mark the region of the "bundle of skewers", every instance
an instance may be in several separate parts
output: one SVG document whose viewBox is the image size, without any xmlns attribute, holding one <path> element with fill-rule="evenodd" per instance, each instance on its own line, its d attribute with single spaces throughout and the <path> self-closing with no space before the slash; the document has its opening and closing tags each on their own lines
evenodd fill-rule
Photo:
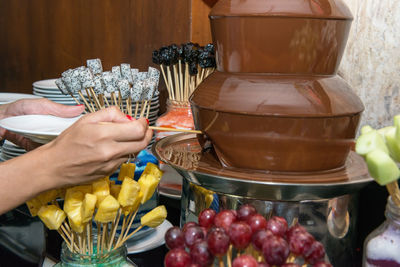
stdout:
<svg viewBox="0 0 400 267">
<path fill-rule="evenodd" d="M 188 101 L 189 97 L 193 92 L 201 83 L 205 79 L 214 71 L 216 66 L 214 46 L 211 43 L 203 47 L 193 43 L 187 43 L 180 46 L 174 44 L 162 47 L 158 50 L 153 51 L 152 59 L 154 64 L 159 65 L 165 81 L 170 100 L 182 102 Z"/>
<path fill-rule="evenodd" d="M 103 71 L 102 63 L 100 59 L 89 59 L 87 62 L 87 67 L 83 66 L 68 70 L 63 72 L 60 78 L 55 81 L 56 85 L 64 95 L 70 95 L 78 105 L 82 103 L 73 96 L 78 94 L 80 99 L 86 108 L 86 112 L 95 112 L 106 107 L 115 106 L 128 115 L 137 119 L 142 117 L 149 118 L 151 105 L 151 101 L 158 88 L 160 75 L 160 71 L 153 67 L 149 67 L 147 72 L 140 72 L 136 69 L 125 63 L 118 66 L 114 66 L 111 71 Z M 182 132 L 201 133 L 200 131 L 188 130 L 183 130 L 150 126 L 151 129 L 162 131 L 175 131 Z M 110 96 L 110 101 L 108 101 L 108 96 Z"/>
<path fill-rule="evenodd" d="M 56 230 L 64 240 L 70 252 L 86 255 L 104 254 L 120 247 L 137 232 L 145 226 L 155 228 L 166 219 L 167 213 L 164 206 L 159 206 L 142 216 L 140 220 L 140 226 L 130 233 L 131 227 L 140 207 L 152 197 L 158 185 L 163 172 L 154 164 L 148 163 L 143 173 L 137 182 L 133 179 L 136 165 L 132 163 L 123 163 L 118 178 L 123 184 L 117 184 L 108 177 L 102 178 L 89 184 L 74 186 L 66 189 L 52 190 L 43 193 L 26 203 L 32 216 L 38 216 L 50 230 Z M 117 232 L 117 228 L 122 220 L 122 224 L 119 236 Z M 59 205 L 60 199 L 64 200 L 63 209 Z"/>
<path fill-rule="evenodd" d="M 137 69 L 131 68 L 130 64 L 123 63 L 119 66 L 114 66 L 111 71 L 103 71 L 102 63 L 100 59 L 89 59 L 87 62 L 87 67 L 83 66 L 68 70 L 63 72 L 60 78 L 56 80 L 56 84 L 62 93 L 71 96 L 79 105 L 81 102 L 73 96 L 78 94 L 88 112 L 94 112 L 109 106 L 115 106 L 119 107 L 121 111 L 128 115 L 136 117 L 148 117 L 152 98 L 158 87 L 160 72 L 156 68 L 149 67 L 147 72 L 141 72 Z M 110 95 L 110 102 L 106 96 L 106 95 Z M 131 110 L 134 103 L 135 110 Z"/>
</svg>

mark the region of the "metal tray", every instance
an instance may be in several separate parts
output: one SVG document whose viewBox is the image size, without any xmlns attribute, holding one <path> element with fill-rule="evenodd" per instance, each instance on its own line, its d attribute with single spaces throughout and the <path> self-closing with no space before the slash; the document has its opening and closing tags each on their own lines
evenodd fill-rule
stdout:
<svg viewBox="0 0 400 267">
<path fill-rule="evenodd" d="M 203 151 L 197 139 L 195 134 L 178 134 L 161 139 L 152 146 L 153 153 L 158 159 L 174 167 L 184 178 L 193 183 L 219 193 L 250 198 L 263 200 L 298 201 L 327 199 L 343 195 L 355 193 L 374 180 L 369 175 L 363 159 L 354 152 L 350 152 L 348 159 L 344 168 L 324 172 L 312 173 L 274 173 L 266 171 L 262 172 L 258 171 L 235 169 L 229 169 L 221 165 L 212 151 Z"/>
</svg>

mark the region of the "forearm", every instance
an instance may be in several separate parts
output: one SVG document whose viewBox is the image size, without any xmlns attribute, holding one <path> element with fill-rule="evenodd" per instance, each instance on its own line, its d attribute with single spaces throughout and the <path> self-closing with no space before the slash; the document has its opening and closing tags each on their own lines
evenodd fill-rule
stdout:
<svg viewBox="0 0 400 267">
<path fill-rule="evenodd" d="M 40 148 L 21 156 L 7 161 L 0 164 L 0 215 L 12 209 L 41 193 L 54 187 L 55 185 L 51 176 L 47 170 L 45 148 Z"/>
</svg>

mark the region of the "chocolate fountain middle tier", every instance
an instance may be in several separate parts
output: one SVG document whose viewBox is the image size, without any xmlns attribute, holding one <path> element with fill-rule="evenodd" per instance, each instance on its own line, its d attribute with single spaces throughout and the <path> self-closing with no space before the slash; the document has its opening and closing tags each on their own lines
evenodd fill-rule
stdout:
<svg viewBox="0 0 400 267">
<path fill-rule="evenodd" d="M 212 142 L 218 157 L 225 166 L 238 168 L 287 172 L 306 172 L 319 171 L 339 168 L 343 166 L 350 151 L 364 106 L 345 81 L 338 76 L 329 77 L 325 76 L 303 76 L 287 75 L 222 73 L 217 71 L 202 83 L 190 99 L 192 106 L 196 127 L 202 130 Z"/>
</svg>

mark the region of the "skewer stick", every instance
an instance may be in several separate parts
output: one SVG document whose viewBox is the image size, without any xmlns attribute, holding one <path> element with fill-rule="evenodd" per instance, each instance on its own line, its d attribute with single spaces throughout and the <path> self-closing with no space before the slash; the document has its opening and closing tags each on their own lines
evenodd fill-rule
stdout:
<svg viewBox="0 0 400 267">
<path fill-rule="evenodd" d="M 100 252 L 101 244 L 101 224 L 98 222 L 96 222 L 97 228 L 97 254 L 101 253 Z"/>
<path fill-rule="evenodd" d="M 168 81 L 170 85 L 172 95 L 172 99 L 174 100 L 176 99 L 175 96 L 174 87 L 173 89 L 172 82 L 171 71 L 169 66 L 167 66 L 167 69 Z"/>
<path fill-rule="evenodd" d="M 105 239 L 106 235 L 105 237 L 106 229 L 106 223 L 102 223 L 102 235 L 101 239 L 102 237 L 101 244 L 101 254 L 103 254 L 104 245 Z"/>
<path fill-rule="evenodd" d="M 104 97 L 103 99 L 104 95 L 102 94 L 98 94 L 100 95 L 97 95 L 98 100 L 102 108 L 106 107 L 105 106 Z"/>
<path fill-rule="evenodd" d="M 149 114 L 151 105 L 151 101 L 150 99 L 148 106 L 147 107 L 146 118 L 148 119 L 149 118 Z"/>
<path fill-rule="evenodd" d="M 135 112 L 134 117 L 136 120 L 138 112 L 138 107 L 139 103 L 137 100 L 135 106 Z"/>
<path fill-rule="evenodd" d="M 86 100 L 85 98 L 79 90 L 78 93 L 81 98 L 90 112 L 94 112 L 91 108 L 89 104 Z"/>
<path fill-rule="evenodd" d="M 118 103 L 120 108 L 123 113 L 125 113 L 123 107 L 122 94 L 119 88 L 118 91 Z"/>
<path fill-rule="evenodd" d="M 150 129 L 154 130 L 163 131 L 180 132 L 190 133 L 201 134 L 204 132 L 197 130 L 178 129 L 165 127 L 149 126 Z"/>
<path fill-rule="evenodd" d="M 169 96 L 170 99 L 174 99 L 172 97 L 171 89 L 169 85 L 169 83 L 166 77 L 163 66 L 161 65 L 160 64 L 160 68 L 165 82 Z"/>
<path fill-rule="evenodd" d="M 90 106 L 91 104 L 92 110 L 96 111 L 95 110 L 95 108 L 93 104 L 94 100 L 92 102 L 91 94 L 90 96 L 89 91 L 86 87 L 85 89 L 86 93 L 89 100 Z"/>
<path fill-rule="evenodd" d="M 146 112 L 146 108 L 148 103 L 148 100 L 146 100 L 145 99 L 144 104 L 142 104 L 140 116 L 138 117 L 143 117 L 145 112 Z"/>
<path fill-rule="evenodd" d="M 182 64 L 181 60 L 179 60 L 179 76 L 178 74 L 179 78 L 179 81 L 181 93 L 183 96 L 183 101 L 186 101 L 187 99 L 186 97 L 184 88 L 183 83 L 183 77 L 182 68 L 181 64 Z"/>
<path fill-rule="evenodd" d="M 91 88 L 89 89 L 93 99 L 95 100 L 95 103 L 98 108 L 98 109 L 102 109 L 103 107 L 103 106 L 100 102 L 96 94 L 93 89 L 94 88 Z"/>
<path fill-rule="evenodd" d="M 189 65 L 186 61 L 185 66 L 185 95 L 188 100 L 189 94 L 189 81 L 190 77 L 189 72 Z"/>
<path fill-rule="evenodd" d="M 57 229 L 57 231 L 63 239 L 64 241 L 67 245 L 70 251 L 73 252 L 72 246 L 71 245 L 69 241 L 62 230 L 61 229 Z"/>
<path fill-rule="evenodd" d="M 124 239 L 119 243 L 121 244 L 117 244 L 116 248 L 118 248 L 119 247 L 129 239 L 136 233 L 144 227 L 145 226 L 141 225 L 137 228 Z"/>
<path fill-rule="evenodd" d="M 90 231 L 90 249 L 92 255 L 94 253 L 93 242 L 93 227 L 91 222 L 89 223 Z"/>
<path fill-rule="evenodd" d="M 104 99 L 107 106 L 108 107 L 110 107 L 110 105 L 106 96 L 103 94 L 103 99 Z"/>
<path fill-rule="evenodd" d="M 119 243 L 122 239 L 124 235 L 124 231 L 125 231 L 127 224 L 126 226 L 127 220 L 127 216 L 124 215 L 123 221 L 121 229 L 121 231 L 117 240 L 115 244 L 115 245 Z"/>
<path fill-rule="evenodd" d="M 227 257 L 227 263 L 228 267 L 232 267 L 232 245 L 230 245 L 228 250 Z"/>
<path fill-rule="evenodd" d="M 182 101 L 183 96 L 182 96 L 179 82 L 177 74 L 178 74 L 176 65 L 177 64 L 173 65 L 174 78 L 175 90 L 177 95 L 178 101 Z"/>
<path fill-rule="evenodd" d="M 123 237 L 121 241 L 116 244 L 119 245 L 124 242 L 128 239 L 127 237 L 129 230 L 131 227 L 134 220 L 139 209 L 138 207 L 137 210 L 132 214 L 131 214 L 129 219 L 129 223 Z"/>
<path fill-rule="evenodd" d="M 391 196 L 392 200 L 398 208 L 399 206 L 400 208 L 400 192 L 398 184 L 398 182 L 396 181 L 393 182 L 386 185 L 388 191 Z"/>
<path fill-rule="evenodd" d="M 83 245 L 81 235 L 79 232 L 77 235 L 78 239 L 79 249 L 79 253 L 82 254 L 83 254 Z"/>
<path fill-rule="evenodd" d="M 219 267 L 224 267 L 224 263 L 222 259 L 222 257 L 218 257 L 219 261 Z"/>
<path fill-rule="evenodd" d="M 86 226 L 86 234 L 87 242 L 88 254 L 92 254 L 91 243 L 91 237 L 90 233 L 91 235 L 90 226 L 91 222 L 89 222 Z"/>
<path fill-rule="evenodd" d="M 118 211 L 118 214 L 115 221 L 113 222 L 113 226 L 111 231 L 112 231 L 110 240 L 109 241 L 108 250 L 111 250 L 113 242 L 115 236 L 119 221 L 120 221 L 121 216 L 122 212 L 120 208 Z"/>
</svg>

